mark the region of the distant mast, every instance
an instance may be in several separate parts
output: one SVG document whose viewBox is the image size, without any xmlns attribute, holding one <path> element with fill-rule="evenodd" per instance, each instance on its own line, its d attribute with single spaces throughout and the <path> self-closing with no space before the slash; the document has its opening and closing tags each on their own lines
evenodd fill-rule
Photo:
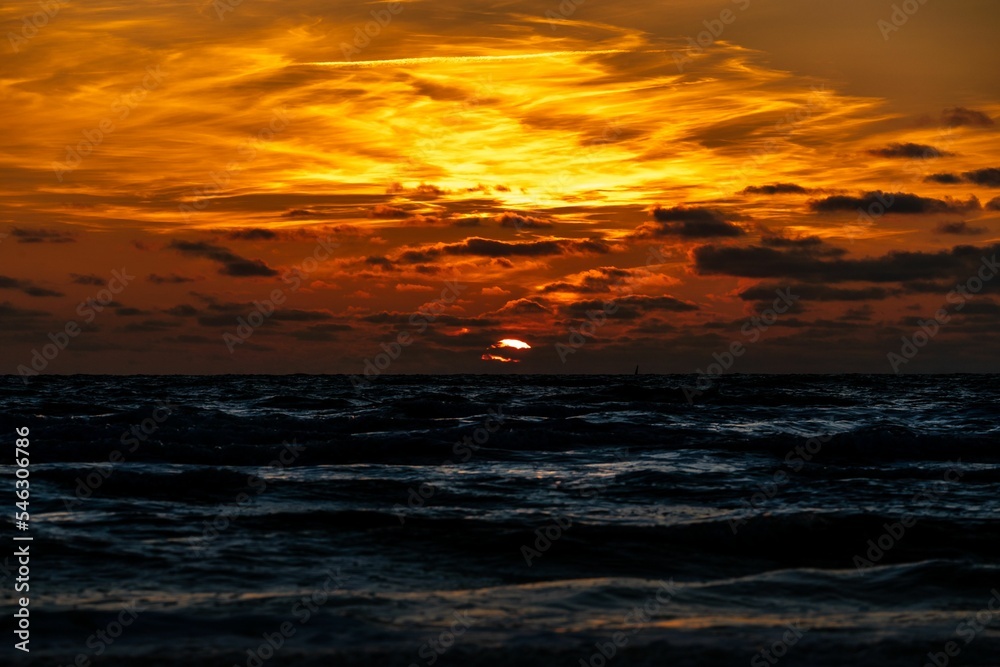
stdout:
<svg viewBox="0 0 1000 667">
<path fill-rule="evenodd" d="M 639 373 L 639 368 L 638 363 L 635 368 L 634 375 L 638 375 Z"/>
</svg>

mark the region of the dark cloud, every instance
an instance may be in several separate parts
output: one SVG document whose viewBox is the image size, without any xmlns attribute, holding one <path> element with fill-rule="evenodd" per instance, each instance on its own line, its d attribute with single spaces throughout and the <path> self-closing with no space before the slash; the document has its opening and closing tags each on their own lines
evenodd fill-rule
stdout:
<svg viewBox="0 0 1000 667">
<path fill-rule="evenodd" d="M 103 286 L 107 283 L 105 279 L 95 274 L 82 274 L 70 273 L 71 282 L 75 284 L 98 286 Z"/>
<path fill-rule="evenodd" d="M 298 218 L 318 216 L 319 212 L 308 209 L 291 209 L 281 214 L 281 217 Z"/>
<path fill-rule="evenodd" d="M 889 158 L 901 158 L 924 159 L 937 158 L 947 156 L 954 156 L 954 153 L 945 152 L 935 147 L 928 145 L 912 143 L 891 143 L 884 148 L 872 149 L 867 151 L 870 155 Z"/>
<path fill-rule="evenodd" d="M 870 321 L 875 313 L 874 308 L 870 305 L 866 304 L 857 308 L 848 309 L 845 313 L 838 318 L 838 320 L 851 322 L 852 321 L 861 322 Z"/>
<path fill-rule="evenodd" d="M 941 184 L 957 184 L 962 182 L 962 180 L 957 174 L 949 173 L 938 173 L 927 176 L 924 180 L 927 182 L 933 182 Z"/>
<path fill-rule="evenodd" d="M 506 211 L 494 217 L 494 220 L 499 223 L 501 227 L 520 229 L 534 229 L 549 228 L 553 227 L 553 223 L 549 221 L 536 217 L 511 211 Z"/>
<path fill-rule="evenodd" d="M 541 289 L 542 293 L 563 292 L 571 292 L 581 294 L 607 293 L 613 286 L 620 285 L 635 273 L 633 270 L 614 267 L 599 267 L 575 277 L 575 280 L 569 281 L 564 280 L 544 285 Z"/>
<path fill-rule="evenodd" d="M 995 123 L 989 116 L 982 112 L 962 107 L 956 107 L 947 109 L 942 112 L 942 124 L 949 126 L 975 126 L 986 127 L 991 126 Z"/>
<path fill-rule="evenodd" d="M 118 307 L 115 312 L 119 316 L 137 316 L 146 315 L 150 313 L 144 310 L 132 307 Z"/>
<path fill-rule="evenodd" d="M 30 296 L 39 297 L 57 297 L 64 296 L 63 293 L 45 288 L 39 287 L 30 282 L 0 275 L 0 289 L 13 289 L 18 290 Z"/>
<path fill-rule="evenodd" d="M 177 327 L 179 323 L 162 320 L 146 320 L 139 323 L 131 323 L 123 327 L 119 327 L 119 331 L 128 332 L 160 332 L 169 330 Z"/>
<path fill-rule="evenodd" d="M 239 317 L 245 318 L 251 312 L 257 308 L 256 303 L 227 302 L 229 303 L 211 303 L 208 308 L 216 314 L 208 315 L 199 315 L 197 319 L 198 323 L 203 326 L 219 326 L 224 327 L 234 325 Z M 277 308 L 267 319 L 268 321 L 281 322 L 319 322 L 329 320 L 333 317 L 330 312 L 319 310 L 315 311 L 283 308 Z M 176 310 L 170 314 L 176 314 Z"/>
<path fill-rule="evenodd" d="M 1000 315 L 1000 304 L 991 301 L 976 300 L 965 303 L 961 311 L 961 316 L 987 316 L 994 317 Z"/>
<path fill-rule="evenodd" d="M 502 307 L 496 310 L 494 314 L 501 314 L 508 315 L 512 314 L 523 315 L 529 315 L 545 313 L 551 312 L 541 301 L 524 298 L 509 301 Z"/>
<path fill-rule="evenodd" d="M 5 319 L 31 319 L 48 316 L 47 312 L 38 310 L 24 309 L 17 307 L 10 303 L 11 302 L 0 302 L 0 320 Z"/>
<path fill-rule="evenodd" d="M 179 284 L 183 283 L 194 282 L 193 278 L 186 277 L 171 273 L 167 276 L 163 276 L 156 274 L 150 274 L 146 277 L 148 281 L 155 284 Z"/>
<path fill-rule="evenodd" d="M 955 222 L 941 223 L 936 227 L 934 231 L 939 234 L 962 235 L 976 235 L 985 233 L 990 230 L 984 227 L 974 227 L 969 225 L 964 221 L 957 221 Z"/>
<path fill-rule="evenodd" d="M 750 278 L 782 278 L 821 283 L 856 282 L 868 282 L 877 283 L 955 279 L 970 275 L 976 270 L 983 257 L 989 257 L 1000 251 L 1000 246 L 981 248 L 970 246 L 959 246 L 934 253 L 894 251 L 880 257 L 853 259 L 822 259 L 801 250 L 778 250 L 758 246 L 742 247 L 719 247 L 707 245 L 694 249 L 693 254 L 695 272 L 704 275 L 725 275 Z"/>
<path fill-rule="evenodd" d="M 201 242 L 174 241 L 168 246 L 184 255 L 208 259 L 221 265 L 220 274 L 236 277 L 266 277 L 279 275 L 277 271 L 269 267 L 261 260 L 244 258 L 223 247 Z"/>
<path fill-rule="evenodd" d="M 371 266 L 378 267 L 384 270 L 389 270 L 395 267 L 394 262 L 383 256 L 370 256 L 365 258 L 364 262 Z"/>
<path fill-rule="evenodd" d="M 742 194 L 762 194 L 766 195 L 785 194 L 805 194 L 811 192 L 810 189 L 791 183 L 776 183 L 772 184 L 759 186 L 748 186 L 742 192 Z"/>
<path fill-rule="evenodd" d="M 77 241 L 75 236 L 69 233 L 40 228 L 12 228 L 11 235 L 20 243 L 68 243 Z"/>
<path fill-rule="evenodd" d="M 163 312 L 176 317 L 196 317 L 200 312 L 192 306 L 186 304 L 182 304 L 164 310 Z"/>
<path fill-rule="evenodd" d="M 975 184 L 990 187 L 1000 187 L 1000 168 L 987 168 L 962 173 L 963 178 L 968 181 Z"/>
<path fill-rule="evenodd" d="M 239 229 L 230 231 L 226 236 L 232 240 L 274 240 L 280 236 L 274 231 L 262 228 L 248 228 L 246 229 Z"/>
<path fill-rule="evenodd" d="M 964 202 L 950 198 L 943 200 L 923 197 L 908 193 L 885 193 L 881 191 L 872 191 L 859 197 L 836 195 L 810 202 L 810 209 L 819 212 L 854 211 L 860 208 L 867 211 L 871 209 L 880 210 L 883 206 L 886 213 L 913 214 L 956 212 L 979 209 L 979 200 L 973 197 Z"/>
<path fill-rule="evenodd" d="M 648 313 L 656 311 L 681 312 L 688 312 L 700 310 L 696 304 L 667 296 L 628 295 L 609 300 L 613 304 L 614 312 L 608 316 L 622 320 L 629 320 L 638 319 Z M 567 306 L 567 311 L 574 317 L 582 318 L 587 316 L 588 311 L 605 310 L 606 301 L 595 299 L 572 303 Z"/>
<path fill-rule="evenodd" d="M 985 208 L 989 210 L 1000 210 L 1000 196 L 992 199 L 986 204 Z"/>
<path fill-rule="evenodd" d="M 331 323 L 314 325 L 290 333 L 289 335 L 299 340 L 320 342 L 337 340 L 339 333 L 352 330 L 354 328 L 345 324 L 339 324 Z"/>
<path fill-rule="evenodd" d="M 411 318 L 415 317 L 436 324 L 447 326 L 469 327 L 469 328 L 498 326 L 502 323 L 499 319 L 480 317 L 463 317 L 448 315 L 439 315 L 432 317 L 426 316 L 419 311 L 409 312 L 396 312 L 383 311 L 359 318 L 363 321 L 375 324 L 389 324 L 398 325 L 404 328 L 410 328 L 414 326 Z"/>
<path fill-rule="evenodd" d="M 791 248 L 811 253 L 816 256 L 840 256 L 846 254 L 846 250 L 827 245 L 825 241 L 819 237 L 813 236 L 790 238 L 778 235 L 765 235 L 761 237 L 761 244 L 767 247 L 776 248 Z"/>
<path fill-rule="evenodd" d="M 881 287 L 869 287 L 853 289 L 849 288 L 837 288 L 824 285 L 799 284 L 789 285 L 770 284 L 772 285 L 760 285 L 749 288 L 739 293 L 739 299 L 746 301 L 765 301 L 774 299 L 778 290 L 787 288 L 791 293 L 799 297 L 802 302 L 853 301 L 882 300 L 898 293 Z"/>
<path fill-rule="evenodd" d="M 533 257 L 578 254 L 605 254 L 611 252 L 610 244 L 600 239 L 555 239 L 534 241 L 508 242 L 478 237 L 472 237 L 456 243 L 427 246 L 418 249 L 405 251 L 398 257 L 401 261 L 412 263 L 429 262 L 443 255 L 467 255 L 497 258 L 519 256 Z"/>
<path fill-rule="evenodd" d="M 688 207 L 682 206 L 667 208 L 656 206 L 649 210 L 655 221 L 641 224 L 631 235 L 636 238 L 645 238 L 671 236 L 690 238 L 736 237 L 744 234 L 743 229 L 724 220 L 717 210 L 701 207 Z"/>
</svg>

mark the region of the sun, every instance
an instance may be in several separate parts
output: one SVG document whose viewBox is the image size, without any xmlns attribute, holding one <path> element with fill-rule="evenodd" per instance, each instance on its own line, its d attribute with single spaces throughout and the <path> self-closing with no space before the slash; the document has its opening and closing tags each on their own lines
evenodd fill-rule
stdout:
<svg viewBox="0 0 1000 667">
<path fill-rule="evenodd" d="M 510 338 L 506 338 L 499 341 L 492 346 L 492 348 L 503 348 L 526 349 L 531 349 L 531 346 L 527 343 L 518 339 Z"/>
<path fill-rule="evenodd" d="M 527 343 L 521 340 L 513 338 L 504 338 L 491 345 L 481 357 L 481 360 L 505 363 L 519 363 L 521 359 L 512 358 L 504 355 L 491 352 L 493 350 L 501 349 L 520 350 L 530 350 L 531 346 Z"/>
</svg>

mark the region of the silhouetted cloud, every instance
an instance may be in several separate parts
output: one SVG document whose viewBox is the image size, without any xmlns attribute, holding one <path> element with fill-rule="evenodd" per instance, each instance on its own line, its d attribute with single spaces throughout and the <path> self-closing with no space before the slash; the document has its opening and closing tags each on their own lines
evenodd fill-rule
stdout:
<svg viewBox="0 0 1000 667">
<path fill-rule="evenodd" d="M 194 282 L 193 278 L 186 277 L 171 273 L 171 274 L 164 276 L 156 274 L 150 274 L 146 277 L 148 281 L 155 284 L 179 284 L 183 283 Z"/>
<path fill-rule="evenodd" d="M 942 124 L 949 126 L 975 126 L 986 127 L 991 126 L 995 123 L 989 116 L 982 112 L 962 107 L 956 107 L 947 109 L 942 112 Z"/>
<path fill-rule="evenodd" d="M 743 229 L 724 220 L 717 210 L 701 207 L 689 207 L 681 206 L 666 208 L 656 206 L 649 210 L 655 220 L 638 226 L 631 236 L 637 238 L 646 238 L 672 236 L 691 238 L 737 237 L 745 233 Z"/>
<path fill-rule="evenodd" d="M 803 284 L 791 285 L 771 284 L 755 286 L 742 291 L 738 295 L 741 300 L 748 301 L 766 301 L 774 298 L 777 290 L 786 288 L 805 302 L 834 301 L 853 301 L 882 300 L 896 293 L 882 287 L 848 288 L 836 288 L 823 285 Z"/>
<path fill-rule="evenodd" d="M 539 301 L 525 298 L 508 301 L 500 308 L 496 310 L 493 314 L 498 314 L 509 315 L 513 314 L 526 315 L 531 315 L 543 313 L 550 313 L 549 308 Z"/>
<path fill-rule="evenodd" d="M 53 290 L 36 286 L 31 282 L 0 275 L 0 289 L 16 289 L 30 296 L 39 297 L 57 297 L 64 296 L 63 293 Z"/>
<path fill-rule="evenodd" d="M 952 153 L 946 152 L 930 145 L 911 143 L 898 143 L 894 142 L 883 148 L 871 149 L 867 151 L 870 155 L 879 157 L 894 158 L 929 159 L 955 155 Z"/>
<path fill-rule="evenodd" d="M 943 200 L 923 197 L 909 193 L 887 193 L 880 191 L 871 191 L 859 197 L 840 195 L 835 195 L 810 202 L 810 209 L 819 212 L 852 211 L 859 209 L 868 210 L 872 208 L 884 207 L 885 213 L 912 214 L 958 212 L 980 208 L 980 202 L 974 196 L 965 202 L 949 198 Z"/>
<path fill-rule="evenodd" d="M 30 309 L 25 309 L 15 306 L 9 302 L 0 302 L 0 321 L 7 320 L 17 320 L 34 319 L 40 317 L 45 317 L 50 314 L 45 311 Z"/>
<path fill-rule="evenodd" d="M 936 227 L 934 231 L 939 234 L 964 235 L 976 235 L 984 233 L 989 230 L 984 227 L 973 227 L 969 225 L 964 221 L 941 223 Z"/>
<path fill-rule="evenodd" d="M 897 251 L 873 258 L 823 260 L 800 250 L 780 251 L 759 246 L 739 247 L 719 247 L 708 245 L 693 250 L 694 270 L 701 275 L 726 275 L 750 278 L 779 278 L 794 279 L 810 282 L 833 283 L 854 281 L 876 283 L 954 279 L 972 274 L 984 257 L 989 257 L 1000 251 L 1000 246 L 981 248 L 970 246 L 960 246 L 934 253 Z"/>
<path fill-rule="evenodd" d="M 249 228 L 229 231 L 227 237 L 233 240 L 273 240 L 278 238 L 279 234 L 272 230 L 261 228 Z"/>
<path fill-rule="evenodd" d="M 785 194 L 808 194 L 811 190 L 796 184 L 790 183 L 775 183 L 773 184 L 758 186 L 747 186 L 742 192 L 742 194 L 762 194 L 766 195 Z"/>
<path fill-rule="evenodd" d="M 256 259 L 251 260 L 237 255 L 226 248 L 202 242 L 172 241 L 169 247 L 185 255 L 207 259 L 217 263 L 221 265 L 220 274 L 236 277 L 266 277 L 279 275 L 277 271 L 267 266 L 262 260 Z"/>
<path fill-rule="evenodd" d="M 75 236 L 71 233 L 39 228 L 12 228 L 10 234 L 20 243 L 65 243 L 76 242 Z"/>
<path fill-rule="evenodd" d="M 194 317 L 198 315 L 200 311 L 192 306 L 186 304 L 181 304 L 162 311 L 176 317 Z"/>
<path fill-rule="evenodd" d="M 990 187 L 1000 187 L 1000 168 L 988 168 L 965 172 L 962 175 L 964 179 L 975 184 Z"/>
<path fill-rule="evenodd" d="M 394 269 L 395 265 L 391 260 L 383 256 L 369 256 L 364 259 L 364 263 L 374 267 L 380 268 L 384 270 Z"/>
<path fill-rule="evenodd" d="M 606 293 L 614 286 L 619 285 L 635 274 L 634 270 L 607 266 L 595 268 L 574 276 L 566 280 L 556 281 L 542 286 L 540 290 L 542 293 L 563 292 L 586 294 Z"/>
<path fill-rule="evenodd" d="M 557 239 L 516 242 L 508 242 L 478 237 L 471 237 L 460 242 L 447 244 L 436 244 L 402 252 L 399 257 L 400 261 L 411 263 L 429 262 L 443 255 L 468 255 L 499 258 L 504 257 L 524 256 L 533 257 L 578 254 L 605 254 L 611 251 L 610 244 L 600 239 Z"/>
<path fill-rule="evenodd" d="M 669 296 L 630 295 L 607 300 L 613 304 L 614 309 L 613 318 L 620 320 L 628 320 L 637 319 L 650 312 L 657 311 L 680 312 L 690 312 L 699 310 L 698 305 Z M 581 318 L 586 317 L 588 311 L 601 310 L 605 309 L 606 300 L 595 299 L 571 303 L 565 308 L 572 316 Z"/>
<path fill-rule="evenodd" d="M 927 176 L 924 180 L 927 182 L 933 182 L 941 184 L 957 184 L 962 182 L 962 180 L 957 174 L 949 173 L 938 173 Z"/>
<path fill-rule="evenodd" d="M 107 283 L 107 279 L 101 277 L 95 274 L 84 274 L 70 273 L 71 281 L 72 283 L 77 284 L 95 286 L 103 286 Z"/>
</svg>

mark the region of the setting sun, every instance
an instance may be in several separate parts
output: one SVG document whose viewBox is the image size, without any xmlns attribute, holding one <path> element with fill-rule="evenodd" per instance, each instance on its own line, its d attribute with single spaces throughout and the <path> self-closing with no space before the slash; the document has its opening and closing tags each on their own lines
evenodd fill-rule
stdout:
<svg viewBox="0 0 1000 667">
<path fill-rule="evenodd" d="M 497 348 L 503 348 L 526 349 L 531 349 L 530 345 L 518 339 L 506 338 L 499 341 L 492 347 Z"/>
</svg>

